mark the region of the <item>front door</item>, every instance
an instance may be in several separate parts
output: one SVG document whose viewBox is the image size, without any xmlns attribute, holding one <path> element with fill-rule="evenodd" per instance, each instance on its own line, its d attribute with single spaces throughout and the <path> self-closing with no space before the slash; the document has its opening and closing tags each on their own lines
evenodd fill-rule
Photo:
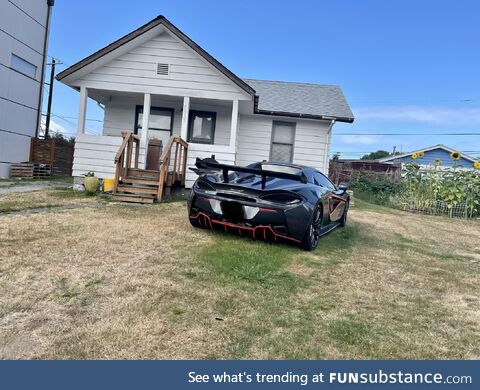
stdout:
<svg viewBox="0 0 480 390">
<path fill-rule="evenodd" d="M 161 140 L 164 147 L 167 145 L 172 133 L 173 125 L 174 109 L 161 107 L 150 107 L 149 127 L 147 136 L 148 140 L 153 139 Z M 137 106 L 136 111 L 136 117 L 134 133 L 138 134 L 142 132 L 143 106 Z"/>
</svg>

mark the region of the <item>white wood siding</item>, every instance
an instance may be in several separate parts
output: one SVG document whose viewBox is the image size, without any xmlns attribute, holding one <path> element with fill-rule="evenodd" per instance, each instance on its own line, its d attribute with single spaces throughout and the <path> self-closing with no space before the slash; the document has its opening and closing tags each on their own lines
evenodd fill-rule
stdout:
<svg viewBox="0 0 480 390">
<path fill-rule="evenodd" d="M 135 123 L 135 111 L 137 105 L 143 105 L 143 98 L 139 97 L 127 97 L 113 96 L 111 101 L 105 103 L 105 110 L 103 135 L 120 135 L 121 131 L 133 131 Z M 190 108 L 192 110 L 209 111 L 216 112 L 216 127 L 215 131 L 214 144 L 221 145 L 228 145 L 230 140 L 231 106 L 225 105 L 220 105 L 213 102 L 197 102 L 192 98 Z M 182 111 L 182 101 L 173 99 L 163 98 L 152 96 L 152 107 L 174 108 L 173 135 L 180 135 L 181 131 Z"/>
<path fill-rule="evenodd" d="M 327 145 L 327 136 L 330 122 L 326 121 L 320 121 L 275 117 L 259 115 L 240 115 L 240 122 L 237 137 L 237 164 L 242 165 L 247 165 L 257 161 L 269 160 L 270 156 L 272 129 L 273 121 L 287 121 L 296 123 L 294 150 L 293 162 L 313 167 L 323 172 L 328 173 L 328 166 L 325 166 L 324 158 L 329 152 L 329 145 Z"/>
<path fill-rule="evenodd" d="M 74 153 L 73 172 L 72 176 L 81 176 L 90 171 L 93 171 L 97 177 L 104 178 L 114 178 L 115 174 L 115 169 L 114 158 L 122 142 L 122 137 L 110 136 L 98 136 L 82 134 L 78 134 L 76 137 Z M 141 147 L 139 160 L 143 163 L 145 156 L 145 149 Z"/>
<path fill-rule="evenodd" d="M 72 84 L 100 89 L 137 92 L 177 96 L 185 96 L 232 100 L 252 100 L 249 95 L 228 78 L 216 69 L 189 47 L 165 31 L 159 35 L 123 54 L 111 61 L 83 76 Z M 157 67 L 159 63 L 169 65 L 169 75 L 157 75 Z"/>
<path fill-rule="evenodd" d="M 187 156 L 187 166 L 185 187 L 190 189 L 198 176 L 192 171 L 188 168 L 195 166 L 196 158 L 204 158 L 211 157 L 212 154 L 214 154 L 217 161 L 221 163 L 235 165 L 235 155 L 234 151 L 227 146 L 217 145 L 208 145 L 194 144 L 190 143 Z"/>
</svg>

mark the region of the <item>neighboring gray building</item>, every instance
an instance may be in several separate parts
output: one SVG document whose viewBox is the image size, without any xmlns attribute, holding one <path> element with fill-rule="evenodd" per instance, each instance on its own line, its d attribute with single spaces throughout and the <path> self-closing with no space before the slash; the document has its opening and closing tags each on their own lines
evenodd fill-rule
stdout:
<svg viewBox="0 0 480 390">
<path fill-rule="evenodd" d="M 11 163 L 29 161 L 30 140 L 37 135 L 40 126 L 43 82 L 44 78 L 51 8 L 55 0 L 0 0 L 0 177 L 8 177 Z"/>
</svg>

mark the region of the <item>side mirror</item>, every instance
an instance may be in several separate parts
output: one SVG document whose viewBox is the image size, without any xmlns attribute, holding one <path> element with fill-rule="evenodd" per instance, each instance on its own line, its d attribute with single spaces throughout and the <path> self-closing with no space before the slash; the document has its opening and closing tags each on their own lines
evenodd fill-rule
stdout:
<svg viewBox="0 0 480 390">
<path fill-rule="evenodd" d="M 346 192 L 348 188 L 348 183 L 346 182 L 340 182 L 338 186 L 338 189 L 341 191 Z"/>
</svg>

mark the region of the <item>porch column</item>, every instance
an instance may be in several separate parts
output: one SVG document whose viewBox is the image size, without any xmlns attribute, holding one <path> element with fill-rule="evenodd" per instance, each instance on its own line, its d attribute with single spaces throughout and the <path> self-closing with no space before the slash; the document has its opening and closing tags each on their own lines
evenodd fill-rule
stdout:
<svg viewBox="0 0 480 390">
<path fill-rule="evenodd" d="M 184 97 L 183 106 L 182 118 L 181 129 L 181 138 L 186 141 L 187 141 L 188 133 L 188 123 L 190 104 L 190 97 L 186 96 Z"/>
<path fill-rule="evenodd" d="M 87 107 L 88 95 L 88 91 L 86 87 L 82 86 L 80 89 L 80 93 L 79 112 L 77 126 L 77 134 L 84 134 L 85 132 L 86 115 Z"/>
<path fill-rule="evenodd" d="M 140 145 L 146 149 L 148 146 L 148 137 L 149 121 L 151 106 L 151 95 L 147 93 L 144 96 L 143 110 L 142 125 L 141 141 Z"/>
<path fill-rule="evenodd" d="M 236 139 L 238 123 L 238 117 L 239 101 L 237 100 L 233 100 L 232 109 L 231 119 L 230 140 L 229 147 L 234 151 L 232 152 L 236 153 Z"/>
</svg>

